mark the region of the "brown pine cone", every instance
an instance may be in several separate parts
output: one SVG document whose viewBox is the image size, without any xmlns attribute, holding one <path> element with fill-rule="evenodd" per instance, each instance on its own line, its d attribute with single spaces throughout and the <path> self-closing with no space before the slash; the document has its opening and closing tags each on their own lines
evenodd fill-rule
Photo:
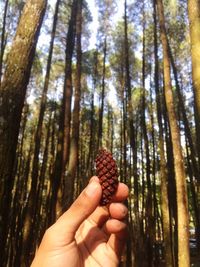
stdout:
<svg viewBox="0 0 200 267">
<path fill-rule="evenodd" d="M 110 202 L 113 195 L 116 192 L 118 184 L 118 172 L 116 162 L 113 158 L 111 153 L 109 152 L 105 149 L 101 149 L 98 154 L 95 160 L 96 166 L 96 173 L 100 181 L 101 187 L 102 185 L 102 197 L 100 203 L 102 206 L 106 205 Z"/>
</svg>

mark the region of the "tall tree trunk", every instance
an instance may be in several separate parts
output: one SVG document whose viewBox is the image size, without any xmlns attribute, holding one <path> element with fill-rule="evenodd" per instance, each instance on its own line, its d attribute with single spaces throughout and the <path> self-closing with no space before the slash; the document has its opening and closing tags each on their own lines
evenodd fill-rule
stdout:
<svg viewBox="0 0 200 267">
<path fill-rule="evenodd" d="M 146 111 L 146 95 L 145 90 L 146 90 L 145 86 L 146 70 L 145 54 L 146 46 L 145 48 L 146 43 L 145 38 L 145 5 L 143 1 L 143 39 L 142 43 L 143 47 L 142 64 L 142 84 L 141 115 L 141 127 L 143 135 L 144 141 L 145 150 L 146 158 L 146 165 L 145 170 L 147 185 L 147 189 L 146 210 L 146 242 L 148 262 L 148 266 L 151 267 L 153 263 L 153 230 L 152 203 L 152 189 L 150 173 L 151 167 L 150 161 L 149 140 L 147 132 L 146 117 L 145 115 Z"/>
<path fill-rule="evenodd" d="M 167 176 L 168 178 L 167 169 L 165 156 L 164 143 L 163 133 L 162 116 L 162 112 L 160 95 L 159 84 L 159 68 L 158 53 L 157 30 L 157 22 L 156 5 L 156 1 L 154 0 L 153 3 L 154 11 L 153 15 L 154 23 L 154 50 L 155 64 L 154 77 L 156 97 L 157 115 L 158 124 L 159 130 L 159 143 L 160 165 L 161 187 L 161 205 L 162 215 L 163 227 L 164 249 L 164 256 L 166 267 L 170 267 L 174 266 L 173 261 L 173 254 L 171 234 L 170 227 L 170 216 L 169 207 L 168 194 L 168 190 L 167 186 L 168 182 Z"/>
<path fill-rule="evenodd" d="M 82 31 L 82 0 L 78 0 L 77 13 L 76 36 L 77 45 L 76 43 L 76 58 L 77 60 L 76 67 L 74 93 L 74 105 L 72 121 L 72 133 L 70 145 L 70 149 L 69 162 L 67 170 L 66 181 L 65 180 L 66 185 L 65 188 L 63 211 L 70 206 L 73 200 L 74 188 L 74 183 L 77 169 L 78 165 L 79 145 L 79 135 L 80 115 L 80 111 L 81 89 L 81 79 L 82 57 L 81 37 Z"/>
<path fill-rule="evenodd" d="M 186 112 L 185 105 L 182 94 L 178 79 L 178 75 L 176 67 L 174 60 L 169 43 L 168 42 L 168 47 L 170 55 L 170 59 L 173 71 L 176 87 L 177 94 L 178 96 L 179 106 L 181 113 L 185 131 L 185 136 L 187 137 L 188 143 L 190 147 L 190 154 L 193 172 L 195 179 L 197 190 L 195 191 L 191 190 L 192 195 L 193 193 L 198 195 L 198 191 L 200 194 L 200 175 L 198 162 L 197 157 L 196 148 L 194 145 L 192 135 L 190 128 L 189 121 Z M 195 217 L 196 232 L 197 246 L 200 252 L 200 207 L 198 197 L 193 196 L 197 201 L 197 202 L 194 207 Z"/>
<path fill-rule="evenodd" d="M 200 168 L 200 48 L 199 50 L 200 44 L 200 4 L 199 0 L 188 0 L 188 11 L 190 27 L 190 36 L 191 46 L 192 68 L 192 78 L 193 82 L 194 98 L 194 103 L 196 131 L 196 144 L 198 153 L 199 165 L 199 170 Z"/>
<path fill-rule="evenodd" d="M 135 184 L 137 184 L 138 177 L 137 172 L 137 157 L 136 138 L 133 117 L 132 95 L 132 93 L 130 71 L 129 53 L 128 34 L 128 30 L 127 11 L 127 1 L 125 0 L 124 5 L 124 35 L 125 63 L 125 87 L 126 91 L 124 95 L 126 96 L 125 99 L 127 99 L 127 104 L 125 107 L 125 109 L 127 105 L 127 109 L 124 110 L 128 112 L 128 125 L 130 133 L 130 144 L 132 149 L 133 157 L 133 172 Z M 137 198 L 138 191 L 136 187 L 136 196 Z M 137 200 L 136 202 L 136 206 L 138 206 Z"/>
<path fill-rule="evenodd" d="M 128 123 L 124 125 L 125 128 L 127 124 L 128 125 L 130 144 L 132 150 L 133 160 L 133 166 L 134 188 L 134 205 L 135 219 L 136 217 L 134 224 L 135 233 L 136 237 L 135 238 L 136 242 L 139 242 L 140 238 L 139 223 L 139 216 L 138 211 L 139 213 L 138 207 L 139 209 L 138 200 L 138 183 L 137 162 L 137 157 L 136 136 L 136 132 L 134 126 L 133 114 L 132 97 L 131 79 L 130 74 L 129 50 L 128 31 L 127 7 L 127 1 L 125 0 L 124 3 L 124 45 L 125 75 L 125 91 L 124 93 L 126 101 L 126 105 L 124 107 L 124 111 L 128 112 L 126 118 Z M 135 265 L 139 265 L 137 264 L 138 256 L 137 258 L 138 252 L 138 247 L 136 244 L 135 249 L 135 251 L 133 251 L 134 256 L 133 257 L 135 262 L 134 263 Z M 124 145 L 124 155 L 126 152 L 126 142 Z M 131 258 L 127 258 L 127 262 L 131 262 Z M 131 250 L 132 250 L 130 246 L 126 246 Z M 130 256 L 132 255 L 129 252 Z"/>
<path fill-rule="evenodd" d="M 193 171 L 192 165 L 190 161 L 192 161 L 191 158 L 191 151 L 189 154 L 189 147 L 186 141 L 187 162 L 188 170 L 188 174 L 190 181 L 191 200 L 193 207 L 193 217 L 195 229 L 195 235 L 197 244 L 197 248 L 198 252 L 196 253 L 199 253 L 200 246 L 199 245 L 200 240 L 199 230 L 200 232 L 199 215 L 199 210 L 197 192 L 195 191 L 197 191 L 195 187 L 195 182 L 193 177 L 194 175 L 193 176 L 194 169 Z"/>
<path fill-rule="evenodd" d="M 34 236 L 33 233 L 35 220 L 33 220 L 35 212 L 37 211 L 37 207 L 35 204 L 35 200 L 39 179 L 39 156 L 41 143 L 42 133 L 42 129 L 47 99 L 47 94 L 49 83 L 51 64 L 53 51 L 54 41 L 56 29 L 60 0 L 57 0 L 56 4 L 53 22 L 51 36 L 49 51 L 47 62 L 45 79 L 42 94 L 40 106 L 39 117 L 35 134 L 34 139 L 34 144 L 35 144 L 33 160 L 31 179 L 31 186 L 26 213 L 26 216 L 24 221 L 25 229 L 23 233 L 23 242 L 22 263 L 27 262 L 33 241 Z"/>
<path fill-rule="evenodd" d="M 13 266 L 11 262 L 14 262 L 14 258 L 19 255 L 16 255 L 18 246 L 21 240 L 20 235 L 22 227 L 21 223 L 22 211 L 24 206 L 22 205 L 24 198 L 24 197 L 27 193 L 27 189 L 25 185 L 23 184 L 27 184 L 27 177 L 23 176 L 26 168 L 26 162 L 28 161 L 24 155 L 24 150 L 23 152 L 25 140 L 25 129 L 27 124 L 28 114 L 28 107 L 27 103 L 24 107 L 21 124 L 20 133 L 21 138 L 18 142 L 18 151 L 17 170 L 15 176 L 15 184 L 14 186 L 15 188 L 12 201 L 12 215 L 10 225 L 10 232 L 11 232 L 8 239 L 7 240 L 7 245 L 5 245 L 6 251 L 10 246 L 12 251 L 12 255 L 7 258 L 7 262 L 8 266 Z M 9 259 L 10 263 L 8 261 Z"/>
<path fill-rule="evenodd" d="M 103 119 L 104 111 L 105 93 L 105 84 L 106 66 L 107 48 L 107 39 L 105 36 L 104 43 L 103 51 L 104 55 L 103 60 L 103 65 L 102 82 L 101 100 L 101 104 L 99 114 L 99 119 L 98 136 L 98 149 L 102 146 L 103 130 Z"/>
<path fill-rule="evenodd" d="M 5 35 L 6 31 L 5 29 L 6 27 L 6 22 L 8 7 L 9 0 L 6 0 L 5 3 L 3 18 L 3 22 L 1 36 L 1 40 L 0 57 L 0 87 L 1 85 L 2 70 L 3 68 L 3 58 L 5 49 L 6 41 Z"/>
<path fill-rule="evenodd" d="M 179 106 L 181 113 L 185 130 L 185 133 L 189 143 L 191 152 L 193 168 L 194 170 L 195 179 L 196 179 L 198 185 L 200 186 L 200 176 L 197 158 L 197 152 L 193 142 L 192 134 L 190 128 L 190 126 L 186 111 L 185 104 L 183 98 L 183 97 L 179 83 L 178 78 L 177 68 L 176 67 L 169 42 L 168 43 L 168 47 L 170 56 L 170 60 L 172 67 L 176 88 L 177 93 L 178 97 Z"/>
<path fill-rule="evenodd" d="M 114 145 L 113 146 L 114 140 L 114 119 L 113 114 L 114 114 L 112 106 L 109 105 L 108 107 L 107 122 L 107 136 L 106 141 L 107 145 L 106 146 L 111 152 L 112 153 L 113 153 L 113 149 Z"/>
<path fill-rule="evenodd" d="M 165 22 L 163 6 L 162 0 L 157 0 L 159 18 L 161 35 L 161 39 L 163 50 L 163 59 L 164 81 L 164 86 L 166 103 L 169 120 L 174 158 L 175 173 L 176 181 L 177 199 L 178 231 L 178 266 L 183 267 L 190 267 L 189 242 L 189 223 L 188 204 L 187 193 L 186 180 L 186 176 L 184 166 L 180 137 L 180 131 L 178 127 L 175 111 L 171 81 L 170 72 L 170 57 L 168 47 L 167 35 L 165 27 Z"/>
<path fill-rule="evenodd" d="M 30 172 L 31 164 L 33 149 L 33 141 L 31 137 L 30 148 L 29 146 L 28 156 L 27 156 L 23 172 L 21 175 L 20 179 L 21 179 L 19 187 L 16 187 L 20 197 L 18 201 L 19 203 L 23 203 L 23 205 L 16 206 L 16 211 L 18 214 L 18 221 L 17 225 L 14 226 L 16 227 L 15 234 L 15 248 L 16 252 L 15 253 L 14 266 L 21 266 L 20 259 L 21 261 L 22 245 L 23 242 L 22 237 L 22 230 L 24 225 L 24 221 L 26 208 L 26 203 L 28 191 L 28 176 Z M 15 221 L 15 216 L 13 216 L 13 224 Z"/>
<path fill-rule="evenodd" d="M 63 180 L 65 175 L 65 169 L 69 156 L 70 127 L 71 121 L 71 110 L 72 88 L 72 59 L 74 48 L 76 26 L 77 4 L 77 0 L 73 0 L 71 11 L 71 15 L 67 35 L 67 41 L 65 53 L 65 77 L 63 93 L 62 108 L 61 106 L 59 125 L 58 140 L 56 156 L 54 170 L 52 174 L 52 182 L 53 180 L 52 189 L 52 222 L 54 222 L 56 217 L 59 217 L 62 211 L 62 192 L 63 188 L 61 188 L 61 180 Z"/>
<path fill-rule="evenodd" d="M 163 131 L 165 139 L 166 152 L 167 164 L 168 184 L 168 200 L 169 204 L 170 220 L 170 228 L 172 229 L 171 234 L 172 241 L 173 255 L 173 261 L 175 262 L 175 266 L 179 265 L 178 264 L 178 243 L 177 224 L 178 226 L 177 217 L 177 197 L 175 176 L 174 163 L 174 158 L 172 144 L 172 140 L 170 131 L 169 126 L 169 121 L 166 108 L 166 103 L 164 95 L 162 93 L 162 99 L 161 103 L 163 103 L 162 111 L 164 124 L 164 131 Z"/>
<path fill-rule="evenodd" d="M 51 134 L 52 128 L 51 130 L 53 112 L 51 109 L 49 116 L 49 121 L 47 127 L 46 139 L 45 144 L 43 156 L 42 163 L 37 190 L 36 197 L 35 195 L 36 202 L 35 200 L 35 205 L 37 208 L 35 210 L 35 216 L 34 214 L 35 221 L 33 225 L 34 229 L 33 229 L 32 233 L 34 237 L 32 248 L 35 248 L 39 243 L 46 229 L 45 226 L 45 221 L 47 221 L 43 219 L 44 216 L 47 217 L 46 211 L 45 207 L 47 206 L 48 196 L 48 192 L 46 188 L 45 190 L 45 184 L 46 186 L 49 182 L 49 176 L 47 175 L 46 174 L 48 166 L 49 160 L 48 162 L 48 157 L 50 146 L 50 140 Z M 45 210 L 45 216 L 44 214 L 41 210 Z M 44 192 L 46 192 L 45 196 Z M 30 252 L 34 252 L 33 250 Z"/>
<path fill-rule="evenodd" d="M 17 143 L 22 111 L 26 92 L 27 85 L 29 80 L 31 68 L 34 57 L 36 45 L 46 6 L 46 0 L 29 0 L 25 4 L 13 43 L 9 54 L 3 79 L 0 89 L 0 97 L 1 101 L 0 106 L 0 118 L 1 116 L 0 127 L 0 174 L 1 179 L 0 184 L 1 191 L 0 196 L 1 200 L 0 211 L 2 215 L 0 221 L 0 239 L 1 241 L 0 248 L 3 254 L 5 242 L 7 235 L 7 223 L 9 220 L 9 208 L 12 196 L 12 190 L 14 179 L 13 174 Z M 1 259 L 3 259 L 3 255 L 1 255 Z"/>
<path fill-rule="evenodd" d="M 66 55 L 65 64 L 65 82 L 64 86 L 63 103 L 64 118 L 63 119 L 63 148 L 62 155 L 63 153 L 62 160 L 62 177 L 65 175 L 66 165 L 67 164 L 69 159 L 70 143 L 71 118 L 71 104 L 73 91 L 72 80 L 72 58 L 74 49 L 76 32 L 76 24 L 77 10 L 78 0 L 74 0 L 73 2 L 71 19 L 70 19 L 67 37 L 67 42 L 65 54 Z"/>
<path fill-rule="evenodd" d="M 191 46 L 192 68 L 192 78 L 193 82 L 194 100 L 194 109 L 196 132 L 196 142 L 198 158 L 198 173 L 199 175 L 200 165 L 200 48 L 199 50 L 200 44 L 200 2 L 197 0 L 188 0 L 188 11 L 190 27 L 190 38 Z M 200 251 L 200 228 L 198 227 L 197 233 L 198 239 L 197 237 L 198 248 Z M 199 213 L 196 216 L 197 221 L 197 226 L 199 225 L 200 221 L 200 208 L 197 209 L 199 210 L 195 210 Z M 200 195 L 200 174 L 198 177 L 198 186 L 197 195 Z M 197 204 L 199 208 L 199 204 L 200 199 L 198 197 L 197 199 Z M 191 154 L 192 158 L 194 156 L 191 150 Z M 194 174 L 196 174 L 196 167 L 194 170 Z"/>
<path fill-rule="evenodd" d="M 94 52 L 94 61 L 93 80 L 93 87 L 91 95 L 90 106 L 90 123 L 89 121 L 90 126 L 89 143 L 89 147 L 87 159 L 86 172 L 86 177 L 90 177 L 92 175 L 93 163 L 94 153 L 95 147 L 94 143 L 95 145 L 94 131 L 95 133 L 94 125 L 95 127 L 94 120 L 95 111 L 94 102 L 94 94 L 97 83 L 98 69 L 98 52 L 96 49 Z"/>
</svg>

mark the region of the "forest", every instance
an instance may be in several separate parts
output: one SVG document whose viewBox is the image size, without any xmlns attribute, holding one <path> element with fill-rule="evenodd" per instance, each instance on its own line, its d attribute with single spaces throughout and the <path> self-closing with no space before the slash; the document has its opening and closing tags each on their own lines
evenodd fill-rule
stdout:
<svg viewBox="0 0 200 267">
<path fill-rule="evenodd" d="M 126 0 L 120 1 L 98 0 L 0 0 L 0 7 L 0 106 L 0 267 L 28 267 L 47 228 L 55 222 L 63 212 L 67 210 L 95 173 L 95 159 L 100 148 L 105 148 L 112 153 L 118 166 L 119 180 L 129 186 L 129 196 L 126 204 L 128 208 L 128 237 L 125 250 L 121 259 L 120 267 L 200 267 L 200 4 L 199 0 Z"/>
</svg>

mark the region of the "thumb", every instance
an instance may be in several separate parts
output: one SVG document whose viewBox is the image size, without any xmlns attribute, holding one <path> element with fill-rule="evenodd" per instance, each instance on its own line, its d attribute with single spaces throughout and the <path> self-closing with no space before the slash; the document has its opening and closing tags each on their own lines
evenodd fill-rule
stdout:
<svg viewBox="0 0 200 267">
<path fill-rule="evenodd" d="M 56 226 L 58 233 L 62 233 L 63 238 L 64 237 L 65 241 L 67 244 L 71 243 L 74 239 L 76 232 L 81 224 L 97 207 L 99 203 L 101 196 L 102 190 L 100 185 L 99 182 L 94 179 L 91 179 L 91 181 L 71 206 L 57 221 L 54 226 Z"/>
</svg>

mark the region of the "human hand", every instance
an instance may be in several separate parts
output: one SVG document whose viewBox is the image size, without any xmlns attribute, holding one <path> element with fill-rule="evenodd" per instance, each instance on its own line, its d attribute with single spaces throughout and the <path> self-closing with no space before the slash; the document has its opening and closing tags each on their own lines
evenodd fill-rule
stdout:
<svg viewBox="0 0 200 267">
<path fill-rule="evenodd" d="M 106 267 L 114 267 L 118 266 L 120 258 L 126 239 L 126 223 L 123 221 L 127 214 L 127 209 L 121 202 L 125 200 L 128 196 L 128 188 L 124 183 L 119 183 L 118 189 L 113 199 L 113 203 L 106 207 L 98 206 L 101 197 L 102 191 L 98 178 L 94 176 L 91 178 L 90 182 L 72 205 L 45 233 L 43 239 L 32 263 L 31 267 Z"/>
</svg>

